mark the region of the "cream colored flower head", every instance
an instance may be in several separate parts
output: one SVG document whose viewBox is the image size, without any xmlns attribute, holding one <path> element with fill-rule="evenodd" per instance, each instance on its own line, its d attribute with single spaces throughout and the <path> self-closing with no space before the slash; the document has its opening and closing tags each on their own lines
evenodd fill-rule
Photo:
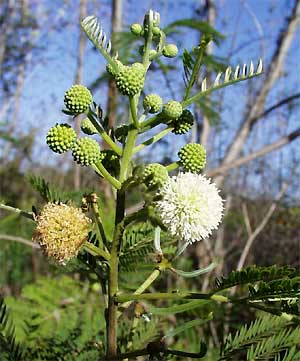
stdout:
<svg viewBox="0 0 300 361">
<path fill-rule="evenodd" d="M 33 236 L 33 240 L 39 243 L 45 254 L 50 258 L 59 263 L 63 264 L 71 259 L 76 257 L 81 246 L 87 240 L 91 225 L 91 220 L 85 216 L 81 209 L 65 204 L 47 203 L 37 217 L 37 226 Z"/>
<path fill-rule="evenodd" d="M 222 218 L 223 212 L 223 201 L 215 184 L 209 179 L 202 175 L 186 172 L 188 173 L 180 173 L 176 176 L 170 177 L 160 190 L 159 193 L 162 199 L 156 202 L 156 210 L 165 226 L 172 235 L 188 244 L 201 240 L 210 236 L 213 230 L 218 228 Z"/>
</svg>

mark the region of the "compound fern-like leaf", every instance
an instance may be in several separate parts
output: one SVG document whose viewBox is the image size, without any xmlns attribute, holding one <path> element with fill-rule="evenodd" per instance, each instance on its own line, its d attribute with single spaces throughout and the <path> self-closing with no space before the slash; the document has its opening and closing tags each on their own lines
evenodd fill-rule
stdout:
<svg viewBox="0 0 300 361">
<path fill-rule="evenodd" d="M 90 40 L 94 45 L 111 65 L 114 69 L 116 66 L 112 59 L 111 52 L 112 47 L 111 40 L 107 38 L 107 37 L 96 17 L 97 16 L 91 15 L 93 16 L 89 16 L 82 20 L 81 25 L 82 28 Z M 115 58 L 119 57 L 116 53 Z"/>
</svg>

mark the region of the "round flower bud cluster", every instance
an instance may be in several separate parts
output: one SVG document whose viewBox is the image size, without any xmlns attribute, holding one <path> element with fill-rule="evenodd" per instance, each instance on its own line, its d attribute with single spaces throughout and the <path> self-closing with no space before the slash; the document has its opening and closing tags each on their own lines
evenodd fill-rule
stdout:
<svg viewBox="0 0 300 361">
<path fill-rule="evenodd" d="M 187 144 L 181 148 L 178 154 L 180 160 L 180 164 L 184 169 L 186 171 L 194 173 L 198 173 L 205 167 L 206 161 L 206 152 L 205 148 L 201 145 L 196 143 L 191 143 Z"/>
<path fill-rule="evenodd" d="M 157 213 L 160 217 L 162 222 L 166 227 L 171 235 L 188 244 L 204 239 L 211 235 L 212 231 L 217 228 L 222 219 L 223 211 L 223 201 L 215 184 L 204 176 L 187 172 L 189 173 L 180 173 L 176 176 L 170 177 L 160 190 L 159 193 L 162 199 L 156 202 L 155 208 Z"/>
<path fill-rule="evenodd" d="M 89 118 L 86 118 L 81 121 L 81 129 L 85 134 L 90 135 L 97 134 L 97 130 L 93 124 L 90 120 Z"/>
<path fill-rule="evenodd" d="M 47 257 L 48 257 L 59 263 L 63 264 L 76 257 L 80 248 L 84 242 L 88 239 L 88 235 L 91 227 L 91 220 L 85 216 L 80 208 L 76 208 L 72 206 L 64 204 L 47 203 L 37 217 L 37 224 L 36 229 L 33 235 L 33 240 L 39 243 Z"/>
<path fill-rule="evenodd" d="M 106 169 L 112 176 L 116 176 L 119 174 L 120 168 L 119 157 L 114 151 L 110 150 L 104 150 L 100 152 L 100 159 L 103 165 Z"/>
<path fill-rule="evenodd" d="M 176 119 L 180 117 L 183 111 L 181 103 L 177 101 L 171 100 L 164 104 L 162 111 L 162 114 L 168 118 L 172 119 Z"/>
<path fill-rule="evenodd" d="M 137 35 L 137 36 L 142 35 L 143 29 L 142 25 L 138 23 L 135 23 L 130 26 L 130 31 L 131 29 L 132 34 Z"/>
<path fill-rule="evenodd" d="M 141 91 L 143 87 L 144 83 L 145 70 L 143 65 L 140 63 L 136 63 L 131 66 L 123 66 L 115 76 L 116 84 L 119 91 L 124 95 L 133 96 Z"/>
<path fill-rule="evenodd" d="M 152 32 L 154 36 L 159 36 L 161 32 L 160 28 L 158 26 L 154 26 L 152 29 Z"/>
<path fill-rule="evenodd" d="M 85 137 L 82 138 L 78 139 L 77 139 L 72 148 L 72 153 L 74 160 L 75 161 L 79 164 L 84 166 L 88 166 L 93 164 L 94 163 L 98 160 L 99 160 L 100 149 L 99 145 L 96 140 Z"/>
<path fill-rule="evenodd" d="M 191 128 L 193 126 L 194 120 L 192 113 L 189 110 L 185 109 L 182 113 L 180 117 L 174 120 L 173 120 L 171 124 L 174 128 L 172 131 L 174 133 L 178 135 L 187 133 Z"/>
<path fill-rule="evenodd" d="M 176 45 L 174 44 L 168 44 L 163 48 L 162 52 L 165 57 L 171 58 L 176 57 L 176 56 L 178 53 L 178 49 Z"/>
<path fill-rule="evenodd" d="M 53 151 L 60 154 L 70 150 L 76 138 L 76 134 L 74 130 L 69 125 L 65 124 L 57 124 L 57 125 L 51 128 L 48 133 L 46 138 L 46 142 L 52 151 Z"/>
<path fill-rule="evenodd" d="M 143 101 L 143 105 L 144 109 L 150 113 L 155 113 L 159 112 L 162 106 L 162 99 L 159 95 L 155 94 L 150 94 L 146 96 Z"/>
<path fill-rule="evenodd" d="M 151 187 L 158 186 L 162 186 L 168 179 L 169 178 L 167 169 L 162 165 L 158 163 L 154 163 L 147 165 L 142 175 L 142 182 L 146 184 L 146 186 Z"/>
<path fill-rule="evenodd" d="M 81 85 L 74 85 L 66 91 L 64 97 L 64 101 L 65 105 L 70 112 L 76 115 L 84 112 L 88 109 L 91 104 L 93 100 L 92 94 L 90 92 L 85 86 Z"/>
<path fill-rule="evenodd" d="M 130 29 L 131 33 L 137 36 L 144 36 L 148 33 L 149 29 L 149 28 L 145 23 L 145 27 L 138 23 L 133 23 L 132 25 L 131 23 Z M 154 36 L 159 36 L 161 32 L 161 30 L 158 25 L 160 24 L 154 24 L 153 29 L 152 27 L 152 32 Z"/>
</svg>

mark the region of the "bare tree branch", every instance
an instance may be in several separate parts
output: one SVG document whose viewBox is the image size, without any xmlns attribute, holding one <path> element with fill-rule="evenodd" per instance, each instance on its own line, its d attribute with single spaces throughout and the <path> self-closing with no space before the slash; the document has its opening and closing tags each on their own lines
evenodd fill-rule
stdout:
<svg viewBox="0 0 300 361">
<path fill-rule="evenodd" d="M 242 210 L 244 218 L 244 220 L 246 227 L 248 235 L 248 238 L 252 233 L 252 229 L 249 216 L 248 210 L 247 206 L 245 202 L 243 202 L 242 205 Z"/>
<path fill-rule="evenodd" d="M 107 108 L 107 112 L 109 120 L 109 126 L 112 127 L 116 125 L 117 119 L 117 104 L 118 94 L 116 86 L 114 79 L 110 79 L 108 85 L 108 93 Z M 115 52 L 115 43 L 114 39 L 116 34 L 122 32 L 122 0 L 113 0 L 112 5 L 112 15 L 111 24 L 112 30 L 111 28 L 112 36 L 112 52 Z M 104 147 L 108 147 L 107 146 L 104 142 Z"/>
<path fill-rule="evenodd" d="M 242 253 L 239 260 L 237 268 L 237 271 L 239 271 L 243 268 L 251 247 L 252 247 L 254 241 L 257 237 L 262 231 L 267 224 L 270 219 L 275 211 L 279 202 L 282 198 L 288 189 L 289 183 L 283 183 L 283 185 L 281 189 L 277 195 L 274 201 L 269 208 L 269 209 L 265 216 L 260 223 L 251 234 L 246 243 Z"/>
<path fill-rule="evenodd" d="M 211 129 L 210 121 L 208 117 L 202 112 L 202 129 L 200 138 L 200 142 L 206 149 Z M 216 15 L 216 11 L 214 3 L 214 0 L 206 0 L 207 16 L 207 22 L 212 26 L 213 26 L 215 21 Z M 212 41 L 207 45 L 206 52 L 208 54 L 212 54 L 213 47 L 213 43 Z M 211 80 L 211 71 L 208 70 L 206 73 L 206 77 L 209 84 Z M 209 98 L 208 96 L 208 100 L 209 102 Z"/>
<path fill-rule="evenodd" d="M 259 157 L 261 157 L 292 142 L 300 136 L 300 128 L 297 128 L 296 130 L 281 138 L 275 142 L 266 146 L 259 150 L 230 163 L 216 168 L 215 169 L 207 170 L 206 174 L 211 177 L 213 177 L 220 174 L 223 175 L 230 169 L 239 167 Z"/>
<path fill-rule="evenodd" d="M 83 80 L 83 74 L 84 64 L 83 64 L 86 45 L 86 38 L 85 33 L 81 31 L 79 35 L 78 49 L 77 60 L 77 64 L 75 78 L 75 84 L 81 84 Z M 74 189 L 79 190 L 81 182 L 81 169 L 80 165 L 76 164 L 74 170 Z M 86 17 L 87 13 L 87 0 L 80 0 L 79 19 L 79 23 Z M 80 129 L 81 117 L 80 115 L 75 117 L 75 130 L 78 136 L 80 133 Z"/>
<path fill-rule="evenodd" d="M 4 234 L 0 234 L 0 239 L 5 240 L 12 241 L 24 244 L 25 245 L 29 246 L 33 248 L 40 249 L 40 246 L 38 244 L 28 240 L 21 237 L 13 236 Z"/>
<path fill-rule="evenodd" d="M 264 112 L 257 116 L 256 120 L 258 120 L 266 116 L 273 111 L 282 106 L 291 102 L 296 99 L 300 98 L 300 93 L 296 93 L 296 94 L 290 96 L 283 99 L 277 103 L 268 108 L 269 109 L 264 110 Z"/>
</svg>

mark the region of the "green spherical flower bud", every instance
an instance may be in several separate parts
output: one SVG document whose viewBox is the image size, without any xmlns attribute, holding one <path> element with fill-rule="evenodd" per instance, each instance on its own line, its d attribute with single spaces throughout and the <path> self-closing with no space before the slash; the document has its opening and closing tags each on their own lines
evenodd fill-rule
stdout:
<svg viewBox="0 0 300 361">
<path fill-rule="evenodd" d="M 72 148 L 72 153 L 74 160 L 75 161 L 79 164 L 86 166 L 92 165 L 94 163 L 98 160 L 99 160 L 100 153 L 100 149 L 99 145 L 94 139 L 90 139 L 90 138 L 85 137 L 77 140 L 74 144 Z"/>
<path fill-rule="evenodd" d="M 176 45 L 174 44 L 167 44 L 163 49 L 163 51 L 162 52 L 165 57 L 171 58 L 175 57 L 178 53 L 178 49 Z"/>
<path fill-rule="evenodd" d="M 90 120 L 89 118 L 86 118 L 81 121 L 81 129 L 85 134 L 90 135 L 97 134 L 97 130 L 93 124 Z"/>
<path fill-rule="evenodd" d="M 146 184 L 147 187 L 162 186 L 168 179 L 168 172 L 166 168 L 162 165 L 158 163 L 154 163 L 147 165 L 145 169 L 142 176 L 142 182 Z"/>
<path fill-rule="evenodd" d="M 120 168 L 119 157 L 114 151 L 110 150 L 104 150 L 100 152 L 100 159 L 103 165 L 106 169 L 112 176 L 116 176 L 119 174 Z"/>
<path fill-rule="evenodd" d="M 180 159 L 180 163 L 186 172 L 187 171 L 193 173 L 200 173 L 201 170 L 205 167 L 206 161 L 206 152 L 205 148 L 201 145 L 196 143 L 190 143 L 182 147 L 178 153 L 179 159 Z"/>
<path fill-rule="evenodd" d="M 130 29 L 133 34 L 138 36 L 141 35 L 141 34 L 143 30 L 143 29 L 142 25 L 138 24 L 139 23 L 135 23 L 131 25 Z"/>
<path fill-rule="evenodd" d="M 157 55 L 157 51 L 153 49 L 152 48 L 149 52 L 149 59 L 152 60 L 153 60 L 153 58 Z"/>
<path fill-rule="evenodd" d="M 171 124 L 174 128 L 172 131 L 173 133 L 178 134 L 184 134 L 188 132 L 191 128 L 193 126 L 194 120 L 192 113 L 188 110 L 183 110 L 183 111 L 180 117 L 174 120 L 173 120 Z"/>
<path fill-rule="evenodd" d="M 134 63 L 133 63 L 131 67 L 133 68 L 131 69 L 133 69 L 140 72 L 144 75 L 145 75 L 145 68 L 143 64 L 138 62 Z"/>
<path fill-rule="evenodd" d="M 154 36 L 156 36 L 160 35 L 160 28 L 158 26 L 154 26 L 152 30 Z"/>
<path fill-rule="evenodd" d="M 67 124 L 57 124 L 57 125 L 51 128 L 48 133 L 46 138 L 46 142 L 52 151 L 53 151 L 60 154 L 70 150 L 76 138 L 76 132 Z"/>
<path fill-rule="evenodd" d="M 126 66 L 122 67 L 119 72 L 116 76 L 116 84 L 119 91 L 124 95 L 133 96 L 141 91 L 144 85 L 144 81 L 145 69 L 143 65 L 139 63 L 136 63 L 131 66 L 132 67 Z"/>
<path fill-rule="evenodd" d="M 85 86 L 81 85 L 74 85 L 66 91 L 64 97 L 64 102 L 68 110 L 74 114 L 79 114 L 84 112 L 88 109 L 91 104 L 93 100 L 92 94 L 90 92 Z"/>
<path fill-rule="evenodd" d="M 173 100 L 171 100 L 164 104 L 162 112 L 164 116 L 165 116 L 171 119 L 176 119 L 180 117 L 183 111 L 181 103 Z"/>
<path fill-rule="evenodd" d="M 143 105 L 144 109 L 150 113 L 155 113 L 159 112 L 162 106 L 162 99 L 159 95 L 155 94 L 150 94 L 146 96 L 143 101 Z"/>
<path fill-rule="evenodd" d="M 106 69 L 106 70 L 111 76 L 115 77 L 122 67 L 124 67 L 124 66 L 121 61 L 120 61 L 116 59 L 114 59 L 114 64 L 116 65 L 115 69 L 111 64 L 107 64 Z"/>
</svg>

